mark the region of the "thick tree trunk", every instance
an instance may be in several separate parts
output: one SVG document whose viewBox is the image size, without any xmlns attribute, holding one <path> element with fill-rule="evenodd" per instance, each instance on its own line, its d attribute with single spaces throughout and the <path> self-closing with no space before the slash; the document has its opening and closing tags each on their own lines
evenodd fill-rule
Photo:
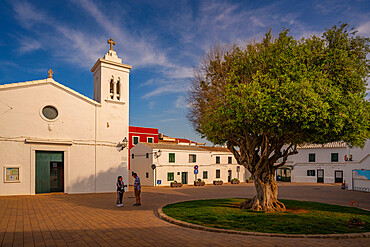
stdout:
<svg viewBox="0 0 370 247">
<path fill-rule="evenodd" d="M 254 198 L 246 200 L 240 204 L 240 208 L 246 209 L 250 209 L 258 211 L 285 211 L 286 209 L 283 203 L 279 202 L 277 199 L 278 191 L 277 184 L 274 178 L 274 172 L 265 171 L 261 174 L 253 174 L 254 182 L 257 194 Z"/>
</svg>

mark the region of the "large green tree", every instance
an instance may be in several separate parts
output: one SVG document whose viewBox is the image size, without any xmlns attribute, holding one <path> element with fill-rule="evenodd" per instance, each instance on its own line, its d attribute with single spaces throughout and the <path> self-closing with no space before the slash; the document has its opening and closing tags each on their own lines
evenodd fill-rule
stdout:
<svg viewBox="0 0 370 247">
<path fill-rule="evenodd" d="M 289 29 L 283 29 L 277 37 L 273 38 L 270 30 L 260 42 L 255 41 L 242 45 L 216 45 L 204 56 L 195 76 L 188 98 L 190 108 L 188 117 L 198 132 L 215 144 L 227 144 L 228 149 L 233 153 L 238 163 L 246 167 L 253 176 L 257 195 L 241 204 L 241 208 L 250 208 L 254 210 L 285 210 L 285 206 L 277 200 L 278 191 L 274 175 L 277 168 L 283 166 L 289 155 L 297 154 L 297 145 L 308 143 L 320 144 L 342 140 L 352 146 L 363 147 L 366 139 L 370 137 L 370 110 L 369 103 L 366 99 L 366 82 L 370 69 L 370 63 L 367 57 L 369 53 L 369 38 L 359 36 L 346 24 L 340 24 L 325 31 L 321 37 L 313 36 L 296 41 L 289 33 Z"/>
</svg>

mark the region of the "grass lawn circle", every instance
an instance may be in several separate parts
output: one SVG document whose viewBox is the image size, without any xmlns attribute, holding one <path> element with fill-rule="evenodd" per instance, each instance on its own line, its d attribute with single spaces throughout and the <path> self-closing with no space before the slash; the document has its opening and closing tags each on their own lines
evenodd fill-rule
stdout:
<svg viewBox="0 0 370 247">
<path fill-rule="evenodd" d="M 177 220 L 193 224 L 213 228 L 251 232 L 286 234 L 302 234 L 306 235 L 329 234 L 368 233 L 370 230 L 370 212 L 353 207 L 349 207 L 313 202 L 289 200 L 279 200 L 285 204 L 287 211 L 283 212 L 257 212 L 250 210 L 244 210 L 238 208 L 239 203 L 246 199 L 232 198 L 226 199 L 195 200 L 166 205 L 162 210 L 166 215 Z M 348 228 L 348 220 L 353 217 L 359 218 L 365 222 L 363 229 Z"/>
</svg>

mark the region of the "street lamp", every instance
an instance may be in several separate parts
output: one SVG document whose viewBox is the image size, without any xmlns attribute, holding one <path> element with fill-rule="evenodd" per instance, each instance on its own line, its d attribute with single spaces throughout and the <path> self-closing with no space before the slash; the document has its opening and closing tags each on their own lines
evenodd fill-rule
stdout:
<svg viewBox="0 0 370 247">
<path fill-rule="evenodd" d="M 120 144 L 121 148 L 121 150 L 122 150 L 127 147 L 128 143 L 128 141 L 126 137 L 125 137 Z"/>
<path fill-rule="evenodd" d="M 155 164 L 152 164 L 151 168 L 153 169 L 154 177 L 154 186 L 157 186 L 157 182 L 156 177 L 157 177 L 156 166 Z M 154 157 L 158 159 L 161 156 L 162 152 L 159 148 L 159 150 L 155 152 L 152 153 L 154 153 Z"/>
<path fill-rule="evenodd" d="M 155 158 L 157 158 L 161 156 L 162 152 L 161 150 L 156 151 L 158 152 L 154 152 Z"/>
</svg>

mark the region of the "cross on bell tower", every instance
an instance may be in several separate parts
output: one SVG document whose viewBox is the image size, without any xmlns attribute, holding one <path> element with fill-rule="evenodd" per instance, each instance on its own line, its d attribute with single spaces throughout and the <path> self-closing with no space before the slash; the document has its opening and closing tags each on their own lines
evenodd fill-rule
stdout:
<svg viewBox="0 0 370 247">
<path fill-rule="evenodd" d="M 116 43 L 111 37 L 107 42 L 109 45 L 110 43 L 110 50 L 113 51 L 113 45 L 116 45 Z"/>
</svg>

